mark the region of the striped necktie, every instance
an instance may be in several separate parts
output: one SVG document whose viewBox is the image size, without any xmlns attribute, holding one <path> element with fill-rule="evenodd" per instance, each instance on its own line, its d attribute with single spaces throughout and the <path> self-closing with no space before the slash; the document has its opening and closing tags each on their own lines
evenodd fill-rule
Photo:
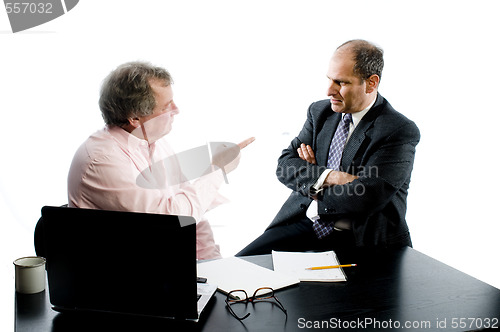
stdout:
<svg viewBox="0 0 500 332">
<path fill-rule="evenodd" d="M 340 164 L 342 157 L 343 150 L 348 136 L 350 125 L 352 121 L 352 114 L 346 113 L 343 117 L 338 126 L 331 142 L 330 147 L 327 164 L 328 169 L 336 170 L 337 172 L 340 168 Z M 316 220 L 313 224 L 313 228 L 318 238 L 321 239 L 327 236 L 333 232 L 334 228 L 334 222 L 323 222 L 320 220 Z"/>
<path fill-rule="evenodd" d="M 342 157 L 343 150 L 348 136 L 349 130 L 350 125 L 352 121 L 352 114 L 348 113 L 343 116 L 343 117 L 338 126 L 334 135 L 330 146 L 327 164 L 327 168 L 335 170 L 339 170 Z"/>
</svg>

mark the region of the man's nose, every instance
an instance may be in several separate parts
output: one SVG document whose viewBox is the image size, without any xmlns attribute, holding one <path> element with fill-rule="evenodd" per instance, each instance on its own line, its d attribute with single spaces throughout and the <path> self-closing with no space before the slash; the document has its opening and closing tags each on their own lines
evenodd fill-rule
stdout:
<svg viewBox="0 0 500 332">
<path fill-rule="evenodd" d="M 172 113 L 175 114 L 179 114 L 179 110 L 177 106 L 173 101 L 172 104 Z"/>
<path fill-rule="evenodd" d="M 327 94 L 328 96 L 332 96 L 338 94 L 339 90 L 339 86 L 334 82 L 331 82 L 327 90 Z"/>
</svg>

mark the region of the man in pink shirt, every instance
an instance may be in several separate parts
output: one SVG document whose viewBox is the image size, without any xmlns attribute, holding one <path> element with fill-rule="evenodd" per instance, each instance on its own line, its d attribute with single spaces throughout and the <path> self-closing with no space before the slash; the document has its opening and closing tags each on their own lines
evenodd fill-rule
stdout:
<svg viewBox="0 0 500 332">
<path fill-rule="evenodd" d="M 217 192 L 224 179 L 223 171 L 227 173 L 236 168 L 239 162 L 239 150 L 252 142 L 253 137 L 236 146 L 238 158 L 228 163 L 235 151 L 229 148 L 223 149 L 214 155 L 209 169 L 205 174 L 194 181 L 190 182 L 185 179 L 173 152 L 163 137 L 171 131 L 174 117 L 179 111 L 173 100 L 172 81 L 170 74 L 164 69 L 141 62 L 131 62 L 120 66 L 107 77 L 103 83 L 99 103 L 106 126 L 89 137 L 76 152 L 68 176 L 68 201 L 70 207 L 180 215 L 189 215 L 197 220 L 197 259 L 209 259 L 221 257 L 218 245 L 215 244 L 211 228 L 204 216 L 205 212 L 224 202 L 224 198 Z"/>
</svg>

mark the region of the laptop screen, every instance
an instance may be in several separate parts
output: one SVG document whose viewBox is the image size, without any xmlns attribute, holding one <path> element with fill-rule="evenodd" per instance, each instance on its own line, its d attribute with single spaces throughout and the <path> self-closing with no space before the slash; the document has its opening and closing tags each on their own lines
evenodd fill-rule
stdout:
<svg viewBox="0 0 500 332">
<path fill-rule="evenodd" d="M 178 318 L 197 318 L 196 247 L 196 225 L 193 217 L 86 209 L 47 206 L 42 208 L 43 229 L 46 254 L 50 301 L 56 310 L 99 311 Z"/>
</svg>

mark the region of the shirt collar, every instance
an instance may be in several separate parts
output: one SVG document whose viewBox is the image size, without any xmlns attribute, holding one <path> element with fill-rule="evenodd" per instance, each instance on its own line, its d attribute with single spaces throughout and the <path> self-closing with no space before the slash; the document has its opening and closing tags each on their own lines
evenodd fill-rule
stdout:
<svg viewBox="0 0 500 332">
<path fill-rule="evenodd" d="M 141 147 L 148 147 L 148 142 L 133 135 L 122 128 L 118 126 L 112 125 L 106 125 L 106 129 L 110 135 L 114 137 L 121 145 L 127 148 L 127 150 L 132 151 L 136 150 Z"/>
<path fill-rule="evenodd" d="M 377 98 L 375 97 L 373 101 L 371 102 L 369 106 L 361 111 L 354 113 L 352 113 L 352 117 L 354 129 L 356 127 L 361 120 L 371 108 L 374 104 Z"/>
</svg>

